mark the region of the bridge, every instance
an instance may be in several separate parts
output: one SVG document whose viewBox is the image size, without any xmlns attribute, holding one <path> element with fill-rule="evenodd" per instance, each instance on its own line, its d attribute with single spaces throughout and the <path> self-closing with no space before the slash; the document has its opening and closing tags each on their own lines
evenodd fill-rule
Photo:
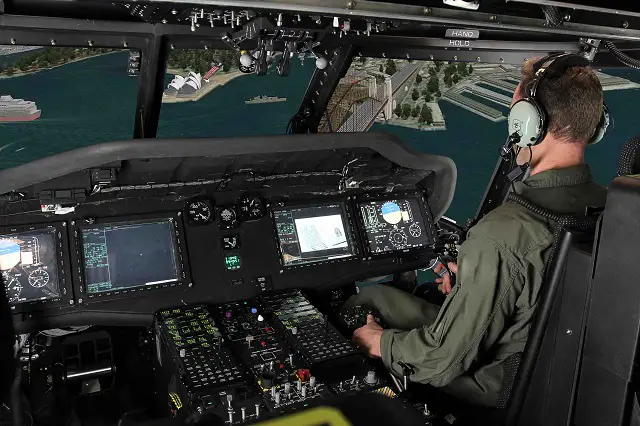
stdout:
<svg viewBox="0 0 640 426">
<path fill-rule="evenodd" d="M 416 63 L 408 63 L 391 76 L 378 72 L 354 70 L 342 79 L 335 91 L 323 117 L 320 122 L 319 132 L 360 132 L 367 131 L 381 114 L 385 120 L 391 119 L 397 99 L 402 98 L 408 94 L 408 89 L 412 84 L 420 65 Z"/>
</svg>

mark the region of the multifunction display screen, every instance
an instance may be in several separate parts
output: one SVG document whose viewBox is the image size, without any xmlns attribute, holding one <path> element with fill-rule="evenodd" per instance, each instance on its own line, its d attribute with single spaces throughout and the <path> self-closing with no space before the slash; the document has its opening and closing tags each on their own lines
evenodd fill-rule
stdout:
<svg viewBox="0 0 640 426">
<path fill-rule="evenodd" d="M 87 293 L 92 294 L 130 289 L 138 287 L 167 284 L 178 282 L 180 274 L 177 258 L 177 249 L 174 233 L 172 219 L 165 219 L 145 222 L 127 222 L 92 225 L 81 228 L 84 270 Z"/>
<path fill-rule="evenodd" d="M 290 266 L 325 261 L 338 258 L 354 256 L 354 248 L 345 216 L 344 208 L 341 203 L 336 203 L 317 206 L 281 209 L 274 211 L 274 216 L 276 228 L 282 255 L 282 261 L 285 266 Z"/>
<path fill-rule="evenodd" d="M 359 204 L 369 248 L 372 253 L 383 253 L 425 246 L 429 244 L 429 237 L 418 202 L 416 198 L 364 202 Z"/>
<path fill-rule="evenodd" d="M 56 230 L 52 228 L 24 232 L 7 235 L 0 235 L 0 271 L 8 299 L 11 304 L 53 299 L 60 297 L 56 243 Z"/>
</svg>

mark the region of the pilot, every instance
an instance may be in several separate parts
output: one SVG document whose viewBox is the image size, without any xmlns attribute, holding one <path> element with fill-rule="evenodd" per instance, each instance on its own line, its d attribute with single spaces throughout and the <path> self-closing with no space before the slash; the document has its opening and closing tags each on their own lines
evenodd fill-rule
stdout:
<svg viewBox="0 0 640 426">
<path fill-rule="evenodd" d="M 388 369 L 402 377 L 402 363 L 411 365 L 415 371 L 410 380 L 443 388 L 448 393 L 468 402 L 489 407 L 496 407 L 503 380 L 503 362 L 512 354 L 523 351 L 539 295 L 553 240 L 553 224 L 515 202 L 506 202 L 488 214 L 469 230 L 467 238 L 460 248 L 457 264 L 449 263 L 448 268 L 456 276 L 453 283 L 447 271 L 439 280 L 441 292 L 448 294 L 441 308 L 430 304 L 422 299 L 390 286 L 376 285 L 365 288 L 348 300 L 346 306 L 365 305 L 377 310 L 387 328 L 383 329 L 369 315 L 366 326 L 354 330 L 353 342 L 375 357 L 380 357 Z M 516 193 L 539 206 L 561 214 L 583 214 L 588 206 L 603 207 L 605 202 L 605 189 L 593 182 L 589 167 L 584 162 L 585 148 L 595 135 L 603 116 L 603 89 L 595 73 L 589 67 L 578 66 L 565 69 L 557 76 L 540 79 L 535 99 L 547 113 L 547 133 L 538 145 L 521 149 L 516 160 L 519 165 L 530 163 L 529 176 L 512 187 Z M 535 58 L 525 62 L 520 83 L 514 93 L 512 104 L 526 96 L 544 59 Z M 445 267 L 439 264 L 436 273 Z"/>
</svg>

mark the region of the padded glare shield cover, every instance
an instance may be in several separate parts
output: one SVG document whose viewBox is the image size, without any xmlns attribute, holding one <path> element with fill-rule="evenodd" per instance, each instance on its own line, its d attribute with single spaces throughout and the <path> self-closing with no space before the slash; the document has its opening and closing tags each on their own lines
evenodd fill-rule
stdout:
<svg viewBox="0 0 640 426">
<path fill-rule="evenodd" d="M 514 104 L 510 111 L 508 120 L 509 128 L 509 135 L 516 133 L 520 136 L 520 141 L 516 144 L 522 148 L 534 145 L 539 142 L 543 133 L 543 125 L 544 119 L 542 111 L 533 103 L 526 99 L 522 99 Z"/>
</svg>

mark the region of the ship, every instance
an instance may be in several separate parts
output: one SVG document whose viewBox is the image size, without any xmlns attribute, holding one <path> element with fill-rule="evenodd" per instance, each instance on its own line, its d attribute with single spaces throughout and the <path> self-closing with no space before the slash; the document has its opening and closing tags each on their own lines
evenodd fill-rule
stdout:
<svg viewBox="0 0 640 426">
<path fill-rule="evenodd" d="M 38 119 L 41 114 L 41 110 L 37 109 L 35 102 L 30 101 L 26 101 L 22 99 L 15 99 L 8 95 L 2 95 L 0 98 L 0 122 L 11 122 L 32 121 Z"/>
<path fill-rule="evenodd" d="M 287 98 L 285 97 L 270 96 L 260 95 L 262 96 L 258 96 L 245 100 L 245 104 L 259 104 L 266 103 L 283 102 L 287 100 Z"/>
</svg>

